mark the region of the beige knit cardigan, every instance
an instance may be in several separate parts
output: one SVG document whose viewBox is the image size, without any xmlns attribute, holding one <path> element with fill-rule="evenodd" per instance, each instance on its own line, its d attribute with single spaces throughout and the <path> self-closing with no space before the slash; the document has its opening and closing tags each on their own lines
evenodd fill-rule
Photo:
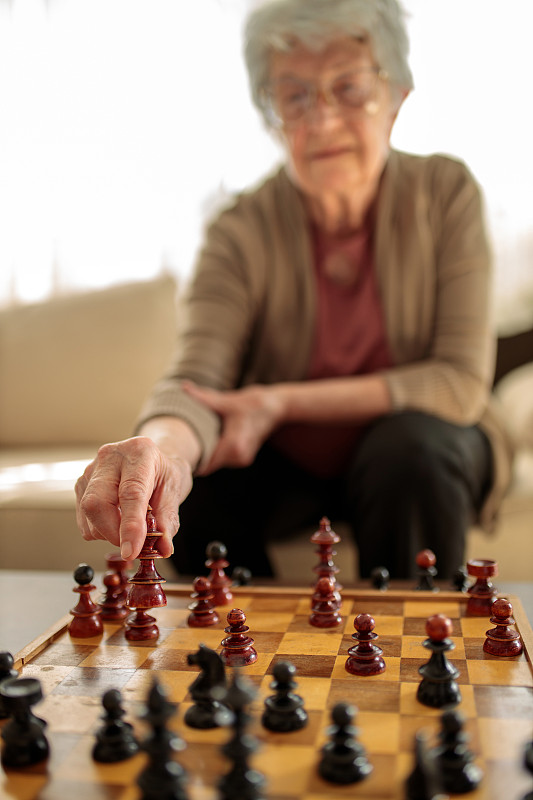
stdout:
<svg viewBox="0 0 533 800">
<path fill-rule="evenodd" d="M 495 350 L 490 318 L 491 263 L 478 184 L 461 162 L 442 156 L 421 157 L 391 150 L 379 187 L 374 255 L 389 344 L 395 366 L 382 371 L 389 388 L 395 410 L 418 409 L 461 425 L 479 424 L 490 439 L 494 460 L 494 484 L 482 511 L 480 523 L 490 529 L 510 479 L 513 450 L 491 395 Z M 305 380 L 310 359 L 316 306 L 309 222 L 301 196 L 283 167 L 258 187 L 237 196 L 208 228 L 192 279 L 179 307 L 178 338 L 175 361 L 168 374 L 157 384 L 141 415 L 140 422 L 158 415 L 173 415 L 186 419 L 200 437 L 204 462 L 216 444 L 220 420 L 180 390 L 180 380 L 185 377 L 207 386 L 223 389 L 256 383 Z"/>
</svg>

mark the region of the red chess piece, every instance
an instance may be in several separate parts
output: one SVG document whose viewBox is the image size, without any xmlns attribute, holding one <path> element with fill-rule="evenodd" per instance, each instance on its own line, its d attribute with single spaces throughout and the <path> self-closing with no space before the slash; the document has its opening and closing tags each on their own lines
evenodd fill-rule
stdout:
<svg viewBox="0 0 533 800">
<path fill-rule="evenodd" d="M 76 606 L 69 612 L 73 615 L 73 619 L 69 624 L 68 629 L 70 636 L 74 638 L 85 638 L 97 636 L 103 634 L 103 623 L 101 617 L 101 608 L 91 600 L 90 592 L 97 588 L 91 582 L 94 576 L 94 571 L 88 564 L 79 564 L 74 573 L 74 578 L 78 586 L 72 590 L 79 594 L 79 600 Z"/>
<path fill-rule="evenodd" d="M 145 542 L 138 557 L 139 565 L 137 572 L 129 581 L 130 587 L 128 595 L 127 604 L 134 612 L 127 620 L 125 632 L 125 636 L 128 641 L 139 642 L 156 639 L 159 635 L 159 630 L 155 618 L 147 613 L 147 609 L 166 606 L 167 600 L 161 584 L 166 582 L 156 570 L 154 560 L 163 557 L 155 548 L 156 542 L 164 533 L 157 531 L 156 521 L 149 507 L 147 514 L 147 534 Z"/>
<path fill-rule="evenodd" d="M 492 605 L 492 615 L 490 620 L 496 627 L 486 631 L 486 639 L 483 646 L 483 650 L 489 654 L 501 657 L 513 657 L 518 656 L 522 652 L 523 648 L 519 633 L 509 626 L 516 624 L 512 614 L 512 603 L 506 599 L 502 598 L 494 601 Z"/>
<path fill-rule="evenodd" d="M 379 675 L 386 670 L 386 664 L 382 657 L 382 649 L 373 643 L 379 636 L 374 632 L 375 620 L 370 614 L 364 613 L 355 616 L 354 623 L 355 632 L 351 638 L 358 643 L 348 649 L 349 655 L 345 663 L 345 669 L 351 674 L 361 676 Z"/>
<path fill-rule="evenodd" d="M 222 542 L 215 541 L 210 543 L 207 547 L 206 553 L 207 557 L 206 566 L 210 571 L 208 576 L 213 594 L 213 602 L 215 606 L 229 605 L 233 600 L 233 596 L 230 589 L 232 582 L 230 578 L 225 574 L 225 569 L 230 565 L 226 559 L 227 555 L 227 548 Z"/>
<path fill-rule="evenodd" d="M 467 569 L 468 575 L 476 578 L 476 582 L 467 591 L 469 597 L 466 611 L 467 615 L 478 616 L 490 616 L 492 604 L 496 597 L 498 589 L 491 583 L 491 578 L 497 575 L 497 562 L 490 560 L 471 560 L 467 562 Z"/>
<path fill-rule="evenodd" d="M 333 580 L 327 577 L 320 577 L 316 585 L 312 600 L 312 609 L 309 619 L 310 624 L 316 627 L 325 628 L 336 627 L 342 623 L 342 618 L 339 612 L 339 608 L 335 590 L 335 585 Z"/>
<path fill-rule="evenodd" d="M 331 527 L 330 520 L 326 517 L 322 517 L 319 524 L 319 529 L 312 534 L 310 541 L 317 546 L 316 551 L 319 556 L 319 563 L 312 569 L 318 575 L 317 584 L 321 577 L 327 577 L 333 581 L 337 607 L 340 608 L 341 602 L 341 598 L 340 591 L 343 587 L 336 581 L 336 576 L 340 570 L 333 562 L 333 556 L 337 553 L 334 549 L 335 544 L 341 541 L 340 537 Z"/>
<path fill-rule="evenodd" d="M 191 612 L 188 617 L 187 622 L 190 627 L 207 627 L 215 624 L 219 622 L 219 617 L 213 603 L 213 595 L 209 579 L 201 576 L 196 578 L 193 582 L 193 592 L 190 598 L 194 601 L 187 607 Z"/>
<path fill-rule="evenodd" d="M 257 652 L 253 646 L 254 641 L 251 637 L 247 635 L 249 628 L 245 623 L 247 618 L 241 609 L 232 609 L 227 616 L 228 627 L 224 629 L 229 635 L 221 641 L 222 646 L 221 657 L 225 665 L 232 667 L 240 667 L 249 665 L 253 663 L 257 660 Z"/>
<path fill-rule="evenodd" d="M 120 621 L 125 619 L 129 613 L 129 609 L 127 608 L 119 575 L 115 572 L 108 571 L 103 575 L 103 582 L 106 589 L 104 597 L 98 604 L 101 610 L 102 619 L 106 621 Z"/>
<path fill-rule="evenodd" d="M 107 570 L 114 572 L 119 576 L 124 602 L 126 604 L 129 588 L 129 577 L 127 573 L 127 570 L 131 569 L 133 562 L 130 560 L 126 560 L 121 557 L 120 552 L 114 552 L 106 555 L 106 560 Z"/>
</svg>

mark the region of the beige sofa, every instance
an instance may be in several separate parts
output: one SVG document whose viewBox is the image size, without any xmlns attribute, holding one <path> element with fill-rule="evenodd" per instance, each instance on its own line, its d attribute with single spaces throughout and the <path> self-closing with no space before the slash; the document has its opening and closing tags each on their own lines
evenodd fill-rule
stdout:
<svg viewBox="0 0 533 800">
<path fill-rule="evenodd" d="M 103 542 L 85 543 L 76 529 L 73 488 L 75 480 L 101 444 L 130 436 L 138 410 L 155 379 L 163 372 L 171 356 L 175 330 L 177 285 L 171 276 L 165 274 L 157 279 L 53 299 L 45 303 L 2 310 L 0 316 L 0 568 L 69 570 L 82 560 L 99 570 L 105 567 L 104 556 L 111 548 Z M 491 535 L 473 528 L 469 535 L 468 555 L 498 560 L 502 580 L 533 580 L 533 360 L 529 364 L 510 372 L 497 387 L 519 444 L 514 485 L 504 503 L 498 526 Z M 273 547 L 271 554 L 281 576 L 293 581 L 306 579 L 317 559 L 307 531 Z M 336 559 L 343 571 L 344 583 L 356 571 L 356 554 L 344 535 Z M 165 577 L 176 577 L 168 563 L 160 568 Z"/>
</svg>

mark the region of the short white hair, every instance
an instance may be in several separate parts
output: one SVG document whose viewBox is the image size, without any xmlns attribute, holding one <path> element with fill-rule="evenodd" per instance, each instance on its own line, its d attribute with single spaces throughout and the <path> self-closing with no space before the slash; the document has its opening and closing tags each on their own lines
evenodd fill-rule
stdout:
<svg viewBox="0 0 533 800">
<path fill-rule="evenodd" d="M 412 74 L 408 63 L 409 43 L 405 23 L 405 13 L 397 0 L 263 0 L 248 16 L 244 29 L 244 54 L 253 102 L 266 119 L 262 101 L 262 91 L 269 82 L 270 57 L 273 52 L 289 52 L 297 42 L 312 50 L 318 51 L 335 39 L 351 37 L 368 40 L 379 68 L 386 71 L 393 90 L 411 90 L 414 85 Z"/>
</svg>

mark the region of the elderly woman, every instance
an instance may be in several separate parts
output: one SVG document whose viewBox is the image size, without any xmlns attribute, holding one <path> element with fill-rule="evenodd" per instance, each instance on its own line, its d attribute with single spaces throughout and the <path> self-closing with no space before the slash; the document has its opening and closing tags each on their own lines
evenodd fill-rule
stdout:
<svg viewBox="0 0 533 800">
<path fill-rule="evenodd" d="M 174 560 L 180 573 L 195 575 L 204 571 L 206 543 L 216 538 L 226 543 L 233 562 L 246 565 L 257 575 L 272 574 L 264 546 L 269 537 L 285 537 L 325 515 L 350 523 L 357 546 L 362 577 L 383 563 L 395 577 L 412 574 L 417 550 L 430 547 L 436 554 L 440 576 L 450 576 L 463 562 L 467 527 L 474 519 L 490 527 L 509 478 L 512 452 L 490 401 L 494 345 L 488 321 L 490 262 L 478 186 L 463 163 L 441 156 L 420 157 L 391 150 L 389 142 L 394 121 L 413 84 L 407 60 L 408 44 L 401 10 L 395 0 L 273 0 L 255 8 L 245 27 L 245 51 L 254 102 L 286 154 L 285 164 L 259 186 L 241 194 L 209 226 L 182 309 L 174 367 L 155 389 L 141 416 L 137 438 L 104 446 L 77 484 L 79 525 L 85 539 L 104 538 L 121 545 L 124 557 L 136 556 L 143 540 L 145 508 L 150 501 L 164 537 L 160 550 L 169 556 L 176 531 Z"/>
</svg>

